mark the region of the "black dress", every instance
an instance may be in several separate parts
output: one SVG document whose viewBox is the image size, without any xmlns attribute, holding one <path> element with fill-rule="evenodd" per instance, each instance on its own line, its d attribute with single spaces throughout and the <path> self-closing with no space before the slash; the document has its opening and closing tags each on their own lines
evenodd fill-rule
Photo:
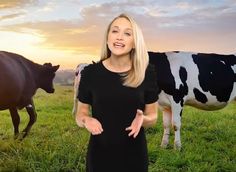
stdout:
<svg viewBox="0 0 236 172">
<path fill-rule="evenodd" d="M 80 102 L 90 104 L 92 108 L 92 116 L 100 121 L 104 131 L 99 135 L 91 135 L 89 142 L 86 161 L 86 172 L 148 172 L 148 164 L 147 145 L 143 127 L 136 138 L 127 136 L 129 132 L 124 129 L 130 126 L 136 114 L 137 109 L 144 110 L 145 104 L 149 104 L 157 101 L 158 88 L 156 84 L 156 76 L 153 68 L 149 65 L 146 71 L 145 78 L 142 84 L 136 88 L 127 87 L 122 85 L 122 74 L 113 72 L 106 69 L 102 62 L 99 62 L 85 67 L 81 74 L 78 98 Z"/>
</svg>

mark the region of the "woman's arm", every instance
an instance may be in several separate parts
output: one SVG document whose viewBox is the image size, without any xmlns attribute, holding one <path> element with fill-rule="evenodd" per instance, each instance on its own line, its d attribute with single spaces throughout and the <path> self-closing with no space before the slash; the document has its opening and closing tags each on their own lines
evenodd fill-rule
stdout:
<svg viewBox="0 0 236 172">
<path fill-rule="evenodd" d="M 90 109 L 90 105 L 88 104 L 83 103 L 79 101 L 78 104 L 78 110 L 76 116 L 76 122 L 79 127 L 83 127 L 87 129 L 91 134 L 96 135 L 100 134 L 104 131 L 103 130 L 101 123 L 98 120 L 94 118 L 89 115 Z"/>
<path fill-rule="evenodd" d="M 142 113 L 144 120 L 143 118 L 143 122 L 142 126 L 145 127 L 149 127 L 154 125 L 157 121 L 157 110 L 158 110 L 157 106 L 157 102 L 149 104 L 147 104 L 145 106 L 145 110 L 143 115 Z"/>
<path fill-rule="evenodd" d="M 130 126 L 125 129 L 128 131 L 130 131 L 128 135 L 131 136 L 132 136 L 132 134 L 135 139 L 139 132 L 141 127 L 148 127 L 152 126 L 156 123 L 157 119 L 157 102 L 153 102 L 155 103 L 147 104 L 145 105 L 145 109 L 143 113 L 143 111 L 138 109 L 135 117 Z"/>
</svg>

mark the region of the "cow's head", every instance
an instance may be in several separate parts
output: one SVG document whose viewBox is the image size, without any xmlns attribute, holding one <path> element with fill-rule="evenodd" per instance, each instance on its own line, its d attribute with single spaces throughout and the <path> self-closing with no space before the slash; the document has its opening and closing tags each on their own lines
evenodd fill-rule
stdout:
<svg viewBox="0 0 236 172">
<path fill-rule="evenodd" d="M 54 93 L 53 80 L 55 76 L 55 74 L 59 67 L 59 65 L 55 66 L 54 65 L 53 67 L 51 63 L 45 63 L 43 66 L 41 73 L 40 71 L 39 82 L 39 87 L 46 91 L 48 93 Z"/>
</svg>

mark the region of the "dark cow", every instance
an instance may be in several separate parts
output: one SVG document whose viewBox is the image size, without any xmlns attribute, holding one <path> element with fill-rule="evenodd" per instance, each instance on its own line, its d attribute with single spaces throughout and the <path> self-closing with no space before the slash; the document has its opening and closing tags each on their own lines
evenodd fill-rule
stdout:
<svg viewBox="0 0 236 172">
<path fill-rule="evenodd" d="M 169 144 L 170 124 L 174 128 L 175 136 L 175 148 L 180 150 L 181 146 L 180 134 L 181 122 L 181 116 L 184 105 L 188 105 L 205 110 L 215 110 L 223 108 L 230 102 L 236 98 L 236 56 L 234 55 L 207 54 L 201 53 L 179 52 L 173 52 L 159 53 L 149 52 L 150 63 L 154 64 L 157 72 L 157 81 L 160 91 L 158 103 L 163 112 L 163 120 L 164 130 L 161 147 L 165 147 Z"/>
<path fill-rule="evenodd" d="M 161 146 L 165 148 L 169 144 L 170 126 L 174 127 L 175 137 L 174 143 L 176 150 L 181 148 L 180 132 L 181 124 L 181 116 L 184 105 L 188 105 L 205 110 L 215 110 L 223 108 L 230 102 L 236 98 L 236 56 L 234 55 L 207 54 L 201 53 L 179 52 L 166 52 L 162 53 L 154 52 L 149 52 L 149 62 L 154 65 L 157 73 L 157 83 L 160 89 L 158 103 L 160 108 L 163 112 L 163 121 L 164 131 Z M 78 86 L 74 89 L 77 90 Z"/>
<path fill-rule="evenodd" d="M 44 90 L 48 93 L 53 93 L 54 91 L 53 84 L 53 80 L 55 76 L 55 73 L 60 66 L 52 66 L 51 63 L 46 63 L 42 65 L 37 64 L 27 59 L 20 55 L 4 51 L 0 51 L 0 110 L 9 109 L 14 127 L 15 138 L 17 138 L 19 134 L 19 129 L 20 117 L 17 110 L 18 109 L 26 108 L 30 118 L 29 123 L 23 131 L 22 138 L 23 138 L 27 135 L 35 121 L 37 116 L 34 105 L 33 101 L 33 97 L 39 87 Z"/>
</svg>

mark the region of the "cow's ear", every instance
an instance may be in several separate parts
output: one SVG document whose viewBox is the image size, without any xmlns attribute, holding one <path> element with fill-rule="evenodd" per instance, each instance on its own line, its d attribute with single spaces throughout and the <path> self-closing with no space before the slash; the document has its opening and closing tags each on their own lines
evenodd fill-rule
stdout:
<svg viewBox="0 0 236 172">
<path fill-rule="evenodd" d="M 60 65 L 56 65 L 58 66 L 53 66 L 53 71 L 55 72 L 59 69 Z"/>
<path fill-rule="evenodd" d="M 43 65 L 47 67 L 52 67 L 52 64 L 50 63 L 44 63 Z"/>
</svg>

